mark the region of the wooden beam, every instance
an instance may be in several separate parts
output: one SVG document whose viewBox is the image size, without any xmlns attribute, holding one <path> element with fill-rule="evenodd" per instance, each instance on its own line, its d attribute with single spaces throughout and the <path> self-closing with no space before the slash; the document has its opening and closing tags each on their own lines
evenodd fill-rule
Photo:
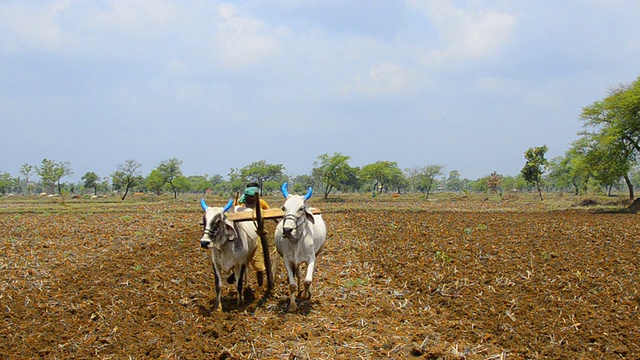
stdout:
<svg viewBox="0 0 640 360">
<path fill-rule="evenodd" d="M 232 221 L 240 221 L 257 220 L 256 211 L 251 212 L 226 213 L 227 218 Z M 262 219 L 279 219 L 284 216 L 284 212 L 278 208 L 273 209 L 261 210 L 261 215 Z M 320 209 L 314 208 L 309 208 L 313 214 L 321 214 Z"/>
</svg>

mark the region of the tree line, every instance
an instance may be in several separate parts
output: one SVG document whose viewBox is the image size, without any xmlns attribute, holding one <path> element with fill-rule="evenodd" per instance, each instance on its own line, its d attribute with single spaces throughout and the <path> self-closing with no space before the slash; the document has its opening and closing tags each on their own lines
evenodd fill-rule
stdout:
<svg viewBox="0 0 640 360">
<path fill-rule="evenodd" d="M 640 185 L 640 167 L 638 161 L 640 153 L 640 77 L 630 84 L 622 84 L 610 89 L 608 96 L 583 108 L 580 116 L 583 126 L 580 136 L 563 155 L 549 160 L 545 158 L 548 149 L 546 145 L 530 148 L 524 153 L 525 165 L 517 176 L 505 176 L 494 172 L 480 179 L 472 180 L 462 177 L 459 171 L 453 170 L 444 175 L 445 165 L 432 164 L 401 169 L 394 161 L 379 161 L 359 167 L 350 166 L 350 156 L 338 152 L 318 155 L 310 175 L 286 176 L 284 164 L 270 164 L 263 160 L 251 163 L 241 168 L 232 168 L 226 178 L 218 174 L 185 176 L 181 169 L 182 161 L 176 158 L 162 161 L 144 177 L 140 172 L 141 164 L 135 160 L 128 160 L 118 165 L 113 173 L 102 178 L 93 172 L 85 173 L 78 184 L 62 182 L 64 178 L 73 174 L 70 163 L 43 159 L 39 166 L 28 164 L 22 165 L 19 178 L 0 170 L 0 193 L 30 194 L 44 192 L 52 194 L 83 194 L 87 191 L 119 194 L 123 200 L 133 191 L 159 194 L 170 192 L 175 198 L 180 193 L 211 191 L 217 194 L 235 193 L 243 188 L 247 182 L 258 182 L 264 193 L 278 191 L 280 184 L 286 181 L 291 183 L 294 192 L 302 192 L 311 185 L 326 198 L 332 193 L 370 192 L 374 195 L 386 192 L 422 192 L 427 199 L 433 191 L 451 191 L 494 192 L 501 195 L 507 191 L 537 191 L 543 200 L 542 191 L 572 192 L 577 195 L 591 193 L 611 194 L 612 190 L 628 190 L 630 200 L 634 200 L 634 189 Z"/>
</svg>

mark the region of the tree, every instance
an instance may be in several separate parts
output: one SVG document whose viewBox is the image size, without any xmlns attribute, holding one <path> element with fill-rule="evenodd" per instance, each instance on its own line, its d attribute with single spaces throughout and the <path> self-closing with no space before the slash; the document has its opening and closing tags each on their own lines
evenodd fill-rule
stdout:
<svg viewBox="0 0 640 360">
<path fill-rule="evenodd" d="M 56 162 L 45 158 L 42 161 L 41 166 L 37 170 L 38 175 L 41 177 L 43 184 L 51 189 L 51 193 L 54 193 L 56 185 L 57 184 L 58 193 L 62 196 L 61 185 L 60 181 L 63 177 L 72 175 L 73 173 L 71 170 L 69 162 Z"/>
<path fill-rule="evenodd" d="M 373 182 L 373 191 L 380 193 L 390 184 L 393 184 L 399 177 L 403 177 L 402 171 L 401 171 L 396 162 L 386 161 L 378 161 L 375 163 L 366 165 L 361 169 L 360 174 L 366 181 Z"/>
<path fill-rule="evenodd" d="M 451 191 L 458 192 L 462 190 L 464 186 L 464 182 L 461 178 L 461 173 L 457 170 L 453 170 L 449 172 L 449 175 L 446 181 L 445 186 L 446 190 Z"/>
<path fill-rule="evenodd" d="M 488 189 L 497 193 L 502 197 L 502 187 L 501 187 L 503 179 L 503 176 L 497 173 L 497 171 L 493 171 L 489 177 L 487 181 L 487 185 Z"/>
<path fill-rule="evenodd" d="M 421 169 L 419 176 L 419 184 L 418 189 L 426 192 L 426 199 L 428 199 L 430 193 L 433 186 L 436 182 L 436 177 L 443 175 L 444 166 L 437 164 L 433 164 L 425 167 Z"/>
<path fill-rule="evenodd" d="M 265 160 L 260 160 L 262 161 L 254 162 L 240 169 L 240 178 L 246 182 L 255 182 L 259 184 L 262 192 L 263 184 L 264 182 L 270 180 L 278 180 L 283 176 L 283 172 L 285 168 L 282 164 L 267 164 Z"/>
<path fill-rule="evenodd" d="M 124 200 L 128 194 L 129 190 L 137 184 L 142 182 L 142 179 L 140 171 L 141 164 L 134 160 L 126 160 L 124 164 L 118 164 L 117 169 L 111 176 L 114 188 L 119 189 L 124 189 L 123 195 L 121 199 Z"/>
<path fill-rule="evenodd" d="M 33 166 L 26 163 L 22 165 L 20 169 L 20 173 L 24 176 L 26 185 L 26 188 L 28 195 L 31 195 L 31 191 L 34 186 L 30 181 L 31 177 L 36 171 L 37 169 Z"/>
<path fill-rule="evenodd" d="M 165 183 L 164 179 L 162 175 L 158 169 L 153 169 L 150 173 L 145 180 L 145 186 L 148 190 L 160 195 L 162 194 L 162 189 Z"/>
<path fill-rule="evenodd" d="M 160 163 L 156 169 L 156 175 L 160 177 L 162 184 L 161 183 L 160 188 L 165 184 L 169 184 L 171 188 L 174 195 L 174 199 L 177 199 L 177 190 L 175 182 L 175 179 L 183 176 L 182 172 L 180 168 L 182 162 L 176 158 L 170 158 L 172 159 L 165 160 Z"/>
<path fill-rule="evenodd" d="M 412 167 L 408 168 L 405 169 L 405 173 L 407 174 L 407 178 L 409 182 L 411 185 L 411 192 L 415 192 L 416 188 L 415 184 L 418 178 L 422 168 L 417 165 L 413 165 Z"/>
<path fill-rule="evenodd" d="M 99 185 L 99 179 L 98 175 L 93 172 L 88 172 L 83 175 L 81 179 L 84 183 L 83 184 L 85 188 L 93 188 L 94 190 L 94 195 L 97 195 L 97 189 Z"/>
<path fill-rule="evenodd" d="M 15 181 L 8 172 L 0 172 L 0 193 L 5 194 L 14 186 L 15 182 Z"/>
<path fill-rule="evenodd" d="M 327 199 L 329 194 L 333 189 L 338 187 L 343 184 L 349 179 L 349 175 L 351 168 L 348 164 L 350 157 L 342 154 L 343 153 L 334 153 L 331 157 L 326 153 L 319 155 L 317 160 L 314 164 L 314 169 L 312 170 L 312 174 L 319 179 L 324 194 L 324 198 Z"/>
<path fill-rule="evenodd" d="M 594 171 L 594 176 L 606 186 L 623 176 L 628 187 L 631 200 L 634 196 L 632 184 L 628 173 L 640 152 L 640 76 L 635 81 L 628 85 L 620 85 L 610 90 L 609 96 L 584 108 L 581 115 L 585 128 L 592 130 L 591 134 L 586 131 L 583 135 L 595 143 L 588 159 L 591 165 L 599 165 L 599 169 Z M 610 162 L 611 166 L 607 168 L 602 166 Z"/>
<path fill-rule="evenodd" d="M 524 153 L 526 162 L 521 172 L 525 180 L 531 185 L 535 185 L 538 191 L 541 200 L 543 200 L 541 187 L 542 177 L 546 169 L 548 162 L 545 157 L 545 155 L 548 149 L 546 145 L 539 147 L 530 148 Z"/>
</svg>

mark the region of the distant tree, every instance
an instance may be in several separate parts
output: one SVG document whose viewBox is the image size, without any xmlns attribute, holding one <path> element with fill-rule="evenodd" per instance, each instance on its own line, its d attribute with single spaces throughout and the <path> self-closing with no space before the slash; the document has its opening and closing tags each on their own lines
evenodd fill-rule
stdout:
<svg viewBox="0 0 640 360">
<path fill-rule="evenodd" d="M 542 177 L 546 169 L 548 162 L 545 157 L 545 155 L 548 149 L 546 145 L 530 148 L 525 152 L 526 163 L 521 171 L 524 179 L 531 185 L 535 185 L 541 200 L 543 201 L 541 184 L 543 179 Z"/>
<path fill-rule="evenodd" d="M 411 192 L 415 192 L 416 188 L 415 184 L 421 172 L 421 167 L 417 165 L 413 165 L 413 166 L 404 170 L 406 175 L 406 177 L 411 186 Z"/>
<path fill-rule="evenodd" d="M 193 185 L 192 184 L 186 177 L 182 176 L 179 176 L 174 179 L 173 178 L 173 183 L 176 190 L 183 193 L 191 191 L 193 189 Z"/>
<path fill-rule="evenodd" d="M 15 185 L 15 181 L 14 180 L 8 172 L 0 172 L 0 193 L 5 194 L 10 191 L 11 188 Z"/>
<path fill-rule="evenodd" d="M 279 179 L 283 176 L 283 172 L 285 168 L 282 164 L 269 164 L 264 160 L 254 162 L 240 169 L 239 174 L 244 182 L 256 182 L 260 185 L 260 189 L 262 190 L 264 181 L 275 180 Z"/>
<path fill-rule="evenodd" d="M 31 192 L 34 187 L 30 180 L 32 175 L 36 173 L 37 168 L 33 166 L 26 163 L 22 165 L 20 169 L 20 173 L 24 176 L 25 180 L 25 184 L 28 195 L 31 195 Z"/>
<path fill-rule="evenodd" d="M 159 176 L 162 181 L 162 185 L 161 186 L 168 183 L 174 195 L 174 199 L 177 199 L 177 189 L 175 183 L 175 179 L 183 176 L 181 169 L 180 169 L 182 162 L 176 158 L 170 158 L 172 159 L 165 160 L 160 163 L 155 170 L 157 171 L 156 175 Z"/>
<path fill-rule="evenodd" d="M 350 157 L 337 152 L 330 156 L 326 153 L 319 155 L 316 162 L 314 162 L 314 167 L 312 170 L 312 174 L 319 179 L 324 194 L 324 198 L 327 199 L 330 192 L 344 184 L 349 178 L 349 173 L 351 169 L 348 163 Z"/>
<path fill-rule="evenodd" d="M 54 193 L 57 184 L 58 194 L 62 195 L 61 185 L 60 181 L 63 177 L 72 175 L 73 173 L 70 167 L 70 162 L 56 162 L 45 158 L 42 161 L 41 166 L 37 170 L 38 175 L 40 176 L 42 181 L 45 186 L 49 187 L 52 193 Z"/>
<path fill-rule="evenodd" d="M 363 179 L 368 182 L 373 184 L 373 191 L 379 193 L 386 189 L 391 184 L 398 179 L 398 174 L 403 177 L 402 171 L 398 166 L 397 162 L 385 161 L 376 161 L 378 162 L 363 166 L 360 172 Z"/>
<path fill-rule="evenodd" d="M 436 177 L 443 175 L 444 166 L 437 164 L 433 164 L 425 167 L 421 169 L 419 176 L 419 184 L 418 189 L 426 192 L 426 198 L 428 199 L 430 193 L 436 183 Z"/>
<path fill-rule="evenodd" d="M 119 164 L 116 171 L 111 175 L 112 181 L 114 188 L 119 189 L 125 189 L 121 199 L 124 200 L 126 197 L 130 189 L 142 182 L 142 179 L 140 170 L 141 164 L 134 160 L 126 160 L 124 164 Z"/>
<path fill-rule="evenodd" d="M 145 179 L 145 186 L 148 190 L 153 192 L 158 195 L 162 195 L 162 189 L 165 184 L 165 180 L 162 175 L 158 169 L 153 169 L 150 173 Z"/>
<path fill-rule="evenodd" d="M 457 170 L 454 170 L 450 171 L 445 183 L 445 189 L 449 191 L 458 192 L 462 190 L 464 186 L 464 182 L 461 178 L 461 173 Z"/>
<path fill-rule="evenodd" d="M 504 177 L 496 172 L 497 171 L 493 171 L 489 177 L 487 181 L 487 186 L 489 190 L 499 194 L 502 196 L 502 186 L 501 188 L 502 182 Z"/>
<path fill-rule="evenodd" d="M 97 189 L 99 185 L 99 176 L 93 172 L 88 172 L 82 176 L 81 180 L 83 180 L 83 186 L 86 188 L 93 188 L 94 190 L 94 195 L 97 195 Z"/>
</svg>

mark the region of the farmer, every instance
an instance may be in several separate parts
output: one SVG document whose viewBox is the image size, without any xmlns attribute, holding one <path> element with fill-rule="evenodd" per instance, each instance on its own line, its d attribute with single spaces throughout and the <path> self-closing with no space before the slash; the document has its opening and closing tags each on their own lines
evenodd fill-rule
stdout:
<svg viewBox="0 0 640 360">
<path fill-rule="evenodd" d="M 258 286 L 263 286 L 263 281 L 266 270 L 262 246 L 262 242 L 258 240 L 256 249 L 251 262 L 252 266 L 256 271 Z M 259 183 L 252 182 L 247 184 L 242 196 L 238 200 L 236 205 L 242 205 L 248 208 L 255 209 L 256 201 L 256 194 L 260 194 Z M 269 205 L 262 199 L 260 199 L 260 209 L 265 210 L 270 209 Z M 232 284 L 235 280 L 233 274 L 226 280 Z"/>
</svg>

